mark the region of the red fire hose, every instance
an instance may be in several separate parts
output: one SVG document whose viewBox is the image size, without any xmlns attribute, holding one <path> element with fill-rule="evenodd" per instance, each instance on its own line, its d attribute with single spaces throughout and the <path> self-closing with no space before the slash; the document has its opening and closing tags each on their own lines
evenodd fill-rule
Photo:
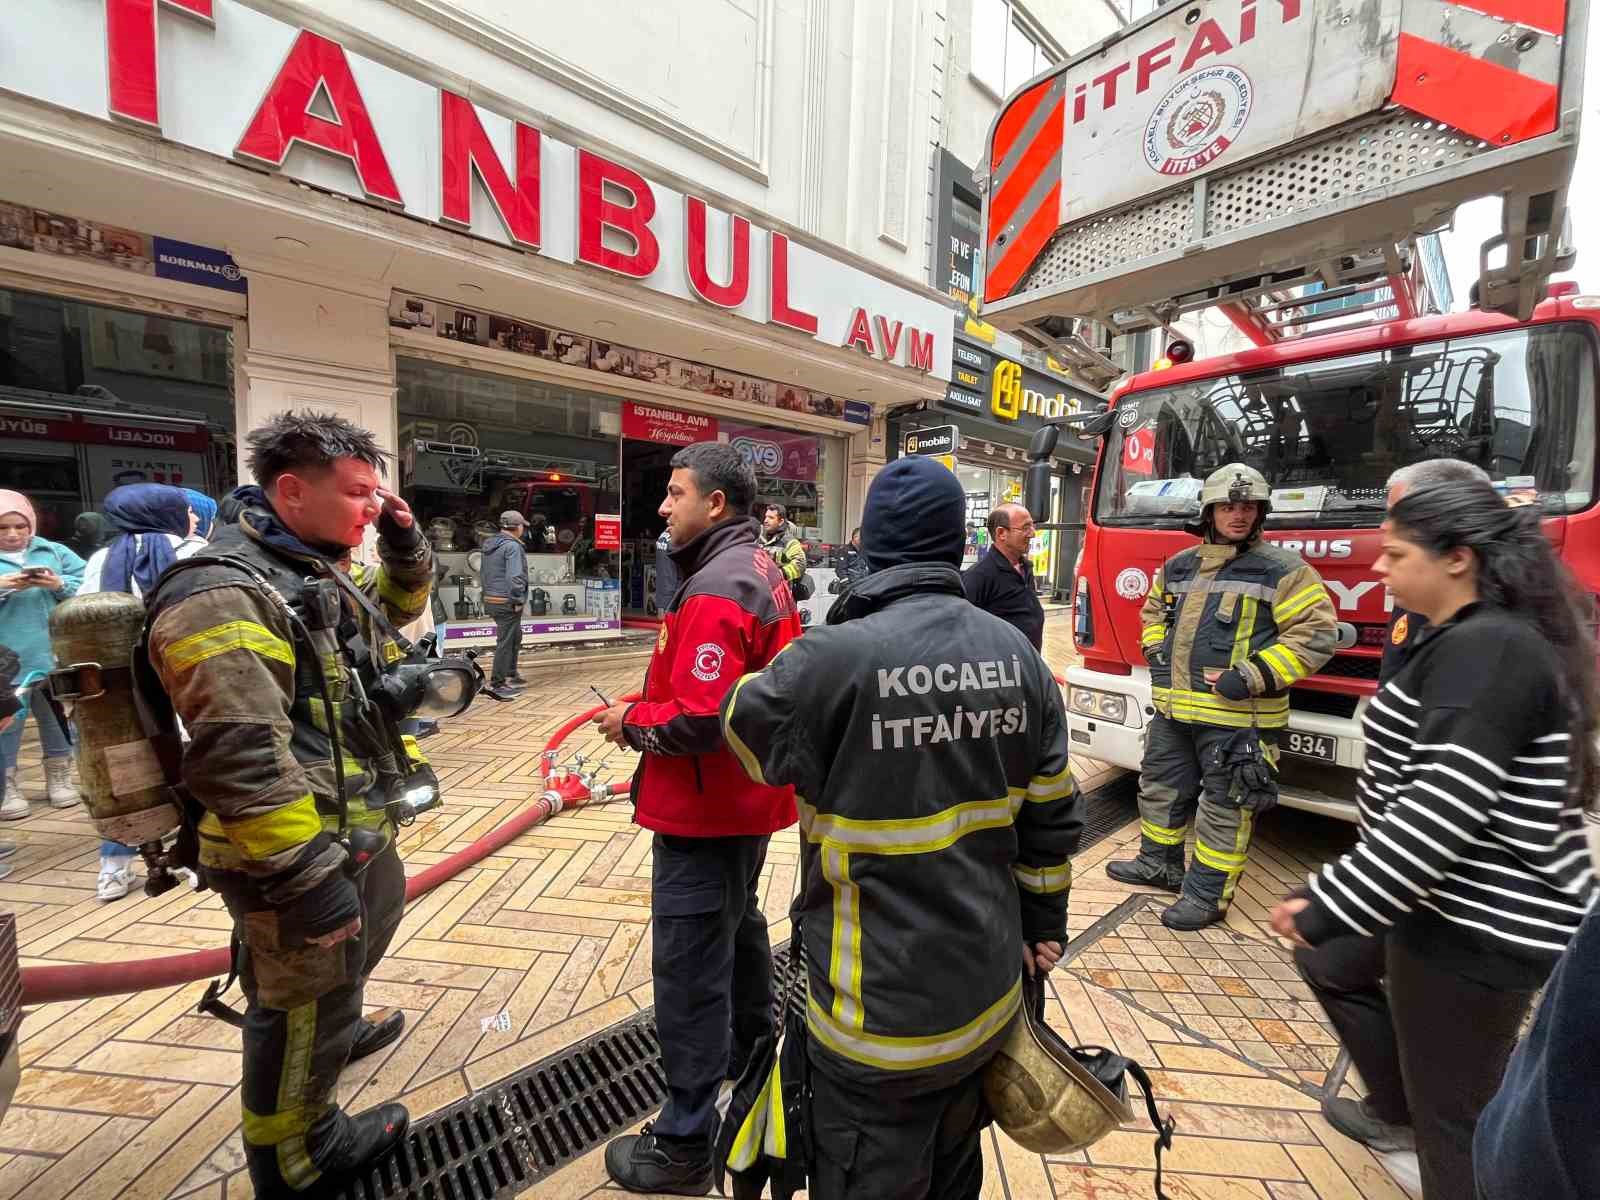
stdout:
<svg viewBox="0 0 1600 1200">
<path fill-rule="evenodd" d="M 170 987 L 228 974 L 231 959 L 227 947 L 193 953 L 122 962 L 28 967 L 22 969 L 23 1004 L 29 1006 Z M 467 868 L 483 860 L 550 816 L 549 809 L 539 804 L 532 804 L 463 849 L 406 880 L 406 902 L 411 902 Z M 553 733 L 544 747 L 547 753 L 556 751 L 565 738 L 603 709 L 597 706 L 568 720 Z M 628 783 L 611 790 L 611 796 L 626 795 Z M 620 698 L 629 701 L 641 698 L 636 692 Z"/>
</svg>

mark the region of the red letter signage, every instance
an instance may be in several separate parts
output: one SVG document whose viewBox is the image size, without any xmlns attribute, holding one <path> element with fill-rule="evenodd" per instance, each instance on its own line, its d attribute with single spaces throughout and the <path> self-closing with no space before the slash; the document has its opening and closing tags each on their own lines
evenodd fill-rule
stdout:
<svg viewBox="0 0 1600 1200">
<path fill-rule="evenodd" d="M 298 141 L 350 160 L 366 195 L 400 205 L 404 203 L 341 45 L 308 31 L 300 33 L 234 153 L 279 168 L 292 145 Z M 333 110 L 333 121 L 316 115 L 310 111 L 319 90 L 325 95 Z"/>
<path fill-rule="evenodd" d="M 685 195 L 686 224 L 685 259 L 689 281 L 696 294 L 706 301 L 724 308 L 737 308 L 747 297 L 749 289 L 750 255 L 750 225 L 748 220 L 737 215 L 731 216 L 731 263 L 729 282 L 725 285 L 714 283 L 709 272 L 707 238 L 707 204 L 702 198 Z"/>
<path fill-rule="evenodd" d="M 819 325 L 817 316 L 792 306 L 789 299 L 789 245 L 787 237 L 773 231 L 769 236 L 770 247 L 769 278 L 769 321 L 815 336 Z"/>
<path fill-rule="evenodd" d="M 646 278 L 656 270 L 660 256 L 659 243 L 648 226 L 656 211 L 656 202 L 648 181 L 631 170 L 585 150 L 578 150 L 578 261 L 636 278 Z M 631 253 L 617 250 L 603 244 L 606 227 L 620 232 L 632 241 L 634 248 Z M 607 187 L 619 189 L 629 195 L 632 203 L 619 203 L 606 197 Z"/>
<path fill-rule="evenodd" d="M 858 348 L 870 356 L 876 353 L 868 315 L 864 307 L 857 307 L 852 313 L 850 326 L 844 342 L 844 346 Z"/>
<path fill-rule="evenodd" d="M 474 172 L 482 183 L 510 240 L 519 247 L 538 250 L 540 243 L 540 135 L 537 129 L 515 121 L 515 186 L 510 181 L 473 105 L 465 97 L 440 89 L 441 119 L 442 221 L 469 230 L 471 225 L 471 183 Z"/>
<path fill-rule="evenodd" d="M 924 334 L 915 328 L 909 328 L 906 335 L 907 339 L 906 364 L 910 368 L 928 373 L 933 372 L 934 364 L 935 333 L 931 332 Z"/>
<path fill-rule="evenodd" d="M 158 80 L 158 9 L 163 4 L 179 12 L 213 24 L 213 0 L 105 0 L 108 78 L 108 109 L 112 116 L 159 129 Z"/>
</svg>

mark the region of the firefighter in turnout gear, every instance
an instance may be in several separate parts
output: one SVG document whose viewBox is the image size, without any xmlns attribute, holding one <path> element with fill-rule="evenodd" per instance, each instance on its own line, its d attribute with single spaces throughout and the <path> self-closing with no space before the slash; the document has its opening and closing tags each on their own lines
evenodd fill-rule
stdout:
<svg viewBox="0 0 1600 1200">
<path fill-rule="evenodd" d="M 429 547 L 404 501 L 379 488 L 380 451 L 371 435 L 338 417 L 284 413 L 250 433 L 250 467 L 261 486 L 240 489 L 244 512 L 206 551 L 165 574 L 148 600 L 147 659 L 190 739 L 180 767 L 185 789 L 204 811 L 198 822 L 199 864 L 206 881 L 226 901 L 240 946 L 237 967 L 248 1006 L 243 1021 L 242 1128 L 246 1161 L 259 1199 L 333 1195 L 350 1172 L 373 1165 L 403 1138 L 408 1120 L 405 1108 L 391 1103 L 352 1117 L 338 1106 L 334 1089 L 347 1060 L 375 1052 L 401 1036 L 404 1015 L 397 1011 L 362 1019 L 363 984 L 385 951 L 401 919 L 406 881 L 385 806 L 408 764 L 395 762 L 399 746 L 414 763 L 423 762 L 414 742 L 381 725 L 392 719 L 360 699 L 378 665 L 396 659 L 399 648 L 332 576 L 338 571 L 396 628 L 416 619 L 428 606 L 434 570 Z M 350 565 L 349 554 L 375 523 L 379 566 Z"/>
<path fill-rule="evenodd" d="M 1161 915 L 1167 927 L 1192 931 L 1222 920 L 1247 860 L 1254 819 L 1276 802 L 1277 738 L 1289 719 L 1288 688 L 1319 669 L 1335 650 L 1336 615 L 1321 578 L 1298 554 L 1262 540 L 1261 531 L 1270 507 L 1270 489 L 1263 475 L 1244 464 L 1229 464 L 1207 477 L 1200 496 L 1202 543 L 1169 558 L 1155 578 L 1143 605 L 1141 642 L 1151 673 L 1154 715 L 1148 735 L 1140 780 L 1141 843 L 1137 859 L 1108 863 L 1107 874 L 1120 882 L 1155 886 L 1182 896 Z M 1184 842 L 1191 818 L 1195 824 L 1194 860 L 1185 871 Z"/>
<path fill-rule="evenodd" d="M 953 473 L 929 458 L 891 462 L 874 479 L 863 518 L 863 544 L 871 573 L 838 599 L 823 626 L 794 641 L 763 671 L 742 678 L 722 705 L 726 741 L 753 781 L 795 788 L 802 833 L 802 882 L 792 913 L 808 976 L 806 1032 L 811 1094 L 808 1131 L 787 1130 L 787 1146 L 813 1145 L 808 1191 L 812 1199 L 978 1197 L 981 1186 L 982 1075 L 1020 1010 L 1023 973 L 1051 968 L 1064 942 L 1071 863 L 1081 832 L 1081 802 L 1068 764 L 1068 731 L 1062 699 L 1048 667 L 1021 632 L 966 602 L 960 575 L 965 498 Z"/>
</svg>

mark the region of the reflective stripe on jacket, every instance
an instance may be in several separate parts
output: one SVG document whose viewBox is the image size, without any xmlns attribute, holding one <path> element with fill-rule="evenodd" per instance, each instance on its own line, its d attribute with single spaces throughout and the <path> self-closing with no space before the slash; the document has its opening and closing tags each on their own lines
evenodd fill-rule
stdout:
<svg viewBox="0 0 1600 1200">
<path fill-rule="evenodd" d="M 1318 670 L 1333 654 L 1336 643 L 1336 612 L 1319 574 L 1296 553 L 1259 539 L 1244 545 L 1205 542 L 1171 557 L 1157 574 L 1141 610 L 1141 646 L 1151 666 L 1153 698 L 1157 710 L 1174 720 L 1229 727 L 1281 728 L 1288 724 L 1288 688 Z M 1250 686 L 1251 698 L 1230 701 L 1211 690 L 1217 673 L 1236 667 Z"/>
<path fill-rule="evenodd" d="M 808 1030 L 838 1072 L 874 1084 L 887 1073 L 921 1087 L 958 1079 L 981 1063 L 1019 1008 L 1022 941 L 1064 940 L 1072 855 L 1081 831 L 1081 803 L 1069 768 L 1067 725 L 1060 692 L 1044 662 L 1016 628 L 968 604 L 953 566 L 907 566 L 874 573 L 842 597 L 826 624 L 793 643 L 764 671 L 744 677 L 722 707 L 727 740 L 751 778 L 796 788 L 802 834 L 802 887 L 793 912 L 801 925 L 809 977 Z"/>
</svg>

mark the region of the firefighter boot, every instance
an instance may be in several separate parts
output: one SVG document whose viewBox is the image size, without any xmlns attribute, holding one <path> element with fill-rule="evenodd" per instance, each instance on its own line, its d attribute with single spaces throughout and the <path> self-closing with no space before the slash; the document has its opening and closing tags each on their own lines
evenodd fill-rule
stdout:
<svg viewBox="0 0 1600 1200">
<path fill-rule="evenodd" d="M 51 807 L 59 809 L 72 807 L 82 802 L 82 797 L 71 778 L 72 760 L 67 756 L 45 758 L 44 765 L 47 784 L 47 798 Z"/>
<path fill-rule="evenodd" d="M 647 1122 L 640 1135 L 626 1135 L 615 1139 L 606 1147 L 605 1166 L 612 1180 L 629 1192 L 697 1196 L 707 1195 L 712 1191 L 713 1173 L 707 1146 L 700 1140 L 668 1139 L 656 1136 Z"/>
<path fill-rule="evenodd" d="M 1225 918 L 1226 910 L 1211 905 L 1190 895 L 1184 895 L 1160 914 L 1162 925 L 1177 931 L 1196 931 L 1221 921 Z"/>
<path fill-rule="evenodd" d="M 1173 893 L 1181 893 L 1184 877 L 1183 847 L 1181 843 L 1175 847 L 1160 846 L 1155 848 L 1143 847 L 1135 859 L 1107 862 L 1106 873 L 1111 879 L 1128 884 L 1154 887 Z"/>
</svg>

